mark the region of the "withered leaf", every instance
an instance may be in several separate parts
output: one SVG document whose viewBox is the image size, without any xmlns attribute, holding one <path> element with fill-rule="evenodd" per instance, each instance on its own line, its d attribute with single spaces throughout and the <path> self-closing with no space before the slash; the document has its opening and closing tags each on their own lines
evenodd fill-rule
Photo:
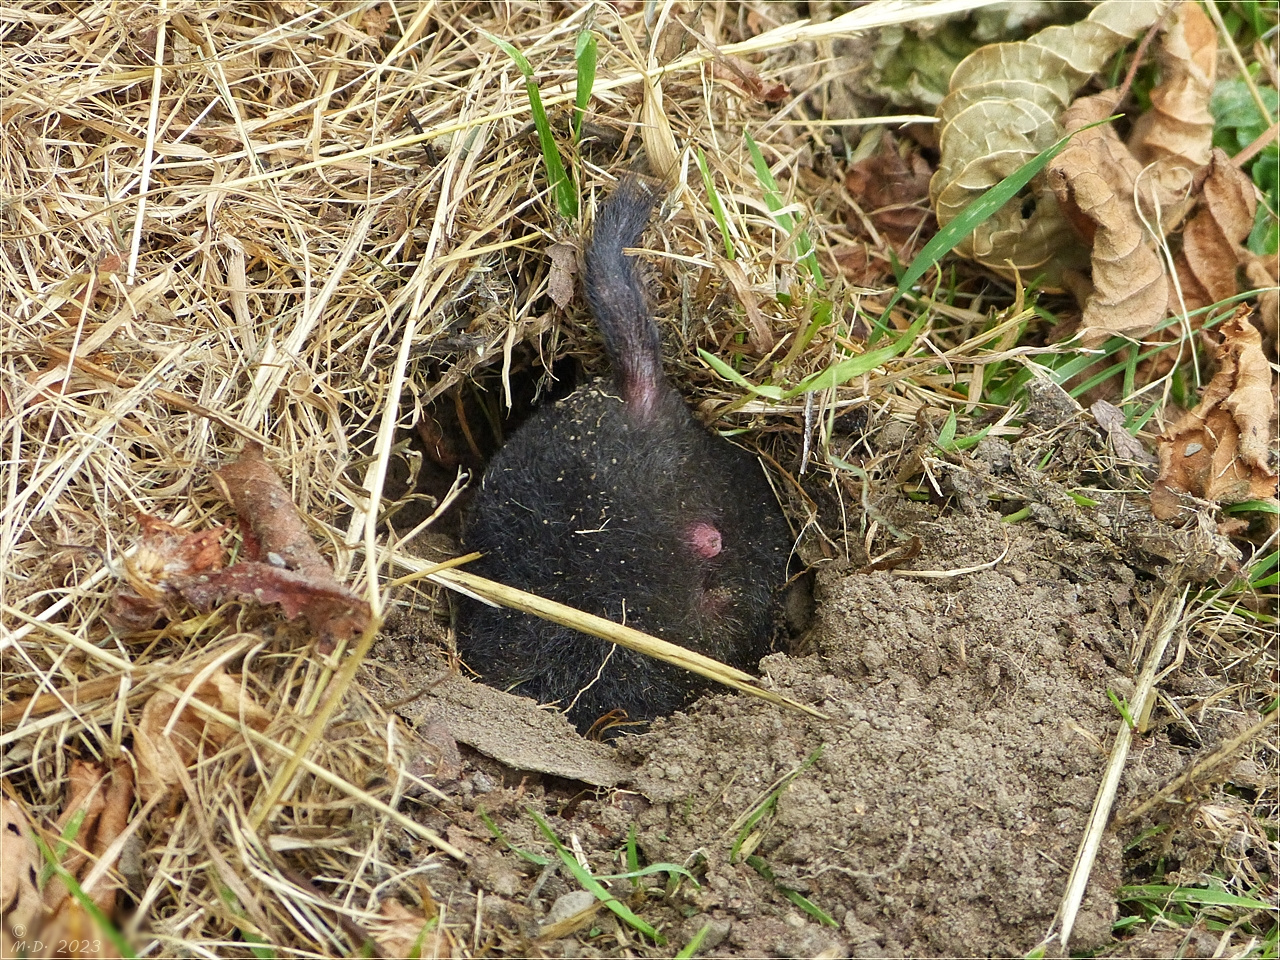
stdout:
<svg viewBox="0 0 1280 960">
<path fill-rule="evenodd" d="M 249 603 L 278 605 L 289 619 L 305 618 L 312 631 L 323 639 L 349 639 L 360 634 L 369 624 L 370 610 L 367 602 L 331 576 L 318 580 L 309 574 L 266 563 L 246 561 L 214 573 L 174 581 L 179 593 L 196 608 L 207 611 L 228 600 L 236 600 Z"/>
<path fill-rule="evenodd" d="M 1047 176 L 1062 211 L 1092 245 L 1092 290 L 1083 307 L 1082 343 L 1092 348 L 1114 335 L 1141 336 L 1166 316 L 1168 289 L 1163 267 L 1133 202 L 1133 189 L 1142 167 L 1126 149 L 1110 125 L 1087 127 L 1090 123 L 1109 115 L 1114 107 L 1114 93 L 1108 92 L 1080 99 L 1062 115 L 1067 130 L 1080 130 L 1070 145 L 1050 163 Z"/>
<path fill-rule="evenodd" d="M 162 690 L 152 695 L 144 705 L 134 732 L 134 746 L 138 767 L 138 792 L 144 802 L 180 786 L 185 772 L 195 761 L 204 747 L 222 747 L 239 733 L 228 726 L 209 719 L 189 704 L 173 717 L 180 698 Z M 187 693 L 187 700 L 198 699 L 233 717 L 241 718 L 254 729 L 263 730 L 270 721 L 270 715 L 255 701 L 244 693 L 241 679 L 219 670 L 192 689 L 195 674 L 179 678 L 173 684 Z"/>
<path fill-rule="evenodd" d="M 1217 40 L 1213 24 L 1198 3 L 1184 2 L 1178 5 L 1160 47 L 1160 82 L 1151 92 L 1151 109 L 1136 121 L 1130 140 L 1131 151 L 1145 164 L 1156 164 L 1150 175 L 1155 178 L 1164 197 L 1171 199 L 1184 190 L 1198 169 L 1208 162 L 1214 124 L 1208 105 L 1216 74 Z"/>
<path fill-rule="evenodd" d="M 18 804 L 6 797 L 0 797 L 0 845 L 4 851 L 0 859 L 0 956 L 18 956 L 16 941 L 29 939 L 44 921 L 45 909 L 38 885 L 40 860 L 31 825 Z"/>
<path fill-rule="evenodd" d="M 574 276 L 577 270 L 576 250 L 572 245 L 564 243 L 556 243 L 547 248 L 551 263 L 548 281 L 548 292 L 552 299 L 562 310 L 567 308 L 572 301 L 574 292 Z"/>
<path fill-rule="evenodd" d="M 337 641 L 350 639 L 367 629 L 372 614 L 369 603 L 338 581 L 311 539 L 300 514 L 276 473 L 264 460 L 260 445 L 249 443 L 239 459 L 210 475 L 220 495 L 234 505 L 245 529 L 247 561 L 219 574 L 188 578 L 180 590 L 189 601 L 206 608 L 229 596 L 282 605 L 290 619 L 303 614 L 320 639 L 319 648 L 323 651 L 331 650 Z"/>
<path fill-rule="evenodd" d="M 909 262 L 916 250 L 937 228 L 928 203 L 928 193 L 931 170 L 925 159 L 915 152 L 903 157 L 892 134 L 885 131 L 878 152 L 850 166 L 845 178 L 845 186 L 856 206 L 845 217 L 851 234 L 868 238 L 884 256 L 882 260 L 873 260 L 861 249 L 836 255 L 842 267 L 858 283 L 869 285 L 878 283 L 891 275 L 890 252 L 902 262 Z"/>
<path fill-rule="evenodd" d="M 132 767 L 126 759 L 122 758 L 111 765 L 74 762 L 68 784 L 69 796 L 59 821 L 59 832 L 65 833 L 72 816 L 84 815 L 76 829 L 71 853 L 63 857 L 62 866 L 75 877 L 96 908 L 109 920 L 115 920 L 119 883 L 113 872 L 117 855 L 108 857 L 110 848 L 126 827 L 134 798 Z M 52 946 L 60 943 L 68 945 L 60 950 L 55 948 L 45 955 L 103 958 L 116 958 L 120 955 L 109 939 L 102 937 L 99 924 L 78 897 L 73 897 L 60 878 L 54 877 L 44 889 L 44 902 L 51 915 L 39 930 L 39 938 Z"/>
<path fill-rule="evenodd" d="M 380 950 L 377 956 L 389 958 L 427 957 L 436 955 L 435 951 L 428 949 L 428 943 L 433 937 L 432 929 L 427 927 L 428 919 L 419 913 L 415 913 L 396 900 L 385 900 L 379 905 L 380 918 L 367 924 Z"/>
<path fill-rule="evenodd" d="M 1269 464 L 1271 422 L 1275 409 L 1269 366 L 1261 348 L 1261 334 L 1251 322 L 1244 307 L 1222 326 L 1223 342 L 1218 352 L 1219 369 L 1203 393 L 1201 402 L 1161 436 L 1159 443 L 1160 474 L 1151 492 L 1153 514 L 1159 519 L 1171 519 L 1179 514 L 1181 492 L 1223 504 L 1276 497 L 1277 479 Z"/>
<path fill-rule="evenodd" d="M 1195 309 L 1229 298 L 1238 292 L 1238 266 L 1250 257 L 1242 245 L 1253 225 L 1257 202 L 1254 186 L 1250 178 L 1236 167 L 1222 150 L 1214 148 L 1204 178 L 1200 208 L 1184 227 L 1182 252 L 1175 261 L 1188 309 Z"/>
<path fill-rule="evenodd" d="M 1149 464 L 1154 465 L 1158 459 L 1147 451 L 1139 439 L 1126 429 L 1124 411 L 1104 399 L 1099 399 L 1091 405 L 1090 410 L 1099 426 L 1105 429 L 1116 457 L 1145 465 Z"/>
<path fill-rule="evenodd" d="M 1022 42 L 990 44 L 971 53 L 953 72 L 948 95 L 936 111 L 942 122 L 939 165 L 929 187 L 940 227 L 947 225 L 974 199 L 1059 139 L 1059 117 L 1078 89 L 1120 49 L 1156 22 L 1169 6 L 1164 0 L 1107 0 L 1095 6 L 1086 19 L 1073 25 L 1048 27 Z M 1018 197 L 1008 203 L 955 250 L 1001 272 L 1041 272 L 1049 285 L 1061 286 L 1061 270 L 1079 269 L 1087 261 L 1058 209 L 1051 189 L 1033 182 L 1034 209 L 1029 217 L 1022 216 L 1026 198 Z"/>
<path fill-rule="evenodd" d="M 778 82 L 766 83 L 752 66 L 740 58 L 716 53 L 712 65 L 712 74 L 714 78 L 727 80 L 748 96 L 758 101 L 769 103 L 774 103 L 786 100 L 790 93 L 786 84 Z"/>
<path fill-rule="evenodd" d="M 124 559 L 125 583 L 118 586 L 112 599 L 111 622 L 125 630 L 144 630 L 150 628 L 169 608 L 174 579 L 220 569 L 222 556 L 219 540 L 226 528 L 219 527 L 199 532 L 186 531 L 146 513 L 138 513 L 137 519 L 142 531 L 141 541 L 133 555 Z"/>
</svg>

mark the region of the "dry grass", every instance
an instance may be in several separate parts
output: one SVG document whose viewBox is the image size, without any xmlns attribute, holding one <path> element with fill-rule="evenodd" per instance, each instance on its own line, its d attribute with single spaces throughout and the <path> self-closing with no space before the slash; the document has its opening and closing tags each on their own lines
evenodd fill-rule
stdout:
<svg viewBox="0 0 1280 960">
<path fill-rule="evenodd" d="M 601 145 L 574 159 L 585 207 L 607 190 L 632 143 L 655 135 L 640 126 L 648 37 L 637 5 L 564 5 L 524 2 L 273 3 L 103 0 L 79 4 L 29 2 L 0 7 L 0 196 L 3 486 L 1 524 L 4 788 L 46 832 L 61 808 L 72 758 L 129 761 L 146 705 L 158 696 L 181 697 L 191 677 L 229 673 L 239 690 L 229 702 L 190 701 L 199 759 L 140 815 L 120 869 L 139 904 L 125 936 L 153 956 L 246 954 L 255 936 L 286 956 L 350 955 L 393 898 L 440 922 L 422 954 L 469 954 L 475 917 L 452 917 L 421 882 L 451 856 L 445 843 L 407 818 L 384 815 L 407 795 L 429 791 L 431 766 L 407 746 L 404 729 L 355 684 L 287 785 L 276 781 L 325 704 L 342 656 L 318 657 L 300 629 L 239 610 L 173 620 L 156 630 L 121 634 L 103 616 L 137 546 L 139 511 L 196 531 L 231 521 L 206 476 L 257 437 L 336 570 L 379 609 L 403 544 L 378 538 L 375 512 L 401 439 L 437 398 L 448 398 L 480 370 L 509 372 L 522 344 L 545 360 L 590 350 L 588 333 L 549 308 L 546 247 L 580 234 L 554 215 L 519 73 L 480 31 L 512 41 L 531 59 L 555 120 L 564 122 L 574 74 L 573 37 L 590 23 L 600 37 L 600 70 L 589 120 L 601 126 Z M 707 307 L 738 301 L 712 259 L 721 241 L 687 146 L 701 145 L 729 207 L 742 270 L 758 290 L 797 287 L 795 258 L 765 207 L 740 131 L 748 125 L 826 254 L 848 238 L 817 211 L 840 206 L 837 189 L 804 172 L 811 133 L 799 110 L 752 101 L 695 38 L 670 25 L 659 35 L 660 84 L 680 166 L 659 243 L 660 302 L 688 305 L 672 325 L 685 345 L 679 379 L 709 413 L 725 411 L 794 442 L 802 406 L 748 404 L 695 361 L 695 346 L 743 353 L 743 369 L 785 356 L 796 315 L 764 315 L 779 339 L 769 358 L 736 341 L 735 311 Z M 830 33 L 855 30 L 860 19 L 764 34 L 747 27 L 748 5 L 707 4 L 700 29 L 726 52 L 750 53 L 761 78 L 815 90 L 823 81 Z M 820 398 L 824 404 L 876 402 L 902 421 L 951 403 L 937 358 L 893 368 Z M 843 345 L 826 331 L 774 373 L 797 381 L 837 358 Z M 943 359 L 958 364 L 1014 346 L 993 335 L 958 339 Z M 922 11 L 880 6 L 873 15 L 904 18 Z M 836 289 L 836 303 L 857 303 L 861 290 Z"/>
</svg>

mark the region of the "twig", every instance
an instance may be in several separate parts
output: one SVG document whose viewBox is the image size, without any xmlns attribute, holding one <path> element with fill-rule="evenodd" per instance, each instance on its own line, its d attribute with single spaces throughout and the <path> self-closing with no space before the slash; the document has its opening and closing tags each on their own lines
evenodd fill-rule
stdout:
<svg viewBox="0 0 1280 960">
<path fill-rule="evenodd" d="M 1068 881 L 1066 894 L 1045 938 L 1045 944 L 1054 937 L 1054 926 L 1060 922 L 1059 938 L 1064 955 L 1079 911 L 1114 802 L 1132 740 L 1133 731 L 1128 722 L 1122 719 L 1104 775 L 1091 811 L 1089 821 Z M 1133 703 L 1142 705 L 1152 693 L 1157 669 L 1184 609 L 1188 587 L 1183 586 L 1184 573 L 1178 568 L 1158 600 L 1147 622 L 1142 643 L 1149 651 L 1135 688 Z"/>
<path fill-rule="evenodd" d="M 1269 726 L 1276 726 L 1280 721 L 1280 717 L 1273 713 L 1264 716 L 1256 723 L 1235 737 L 1227 741 L 1179 775 L 1142 803 L 1117 814 L 1117 823 L 1128 823 L 1139 819 L 1159 804 L 1207 771 L 1234 757 L 1242 747 Z"/>
</svg>

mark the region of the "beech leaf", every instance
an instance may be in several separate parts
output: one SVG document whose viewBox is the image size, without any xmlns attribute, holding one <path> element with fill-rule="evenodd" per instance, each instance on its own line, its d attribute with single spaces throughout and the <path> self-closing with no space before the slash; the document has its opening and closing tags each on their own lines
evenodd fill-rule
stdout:
<svg viewBox="0 0 1280 960">
<path fill-rule="evenodd" d="M 1151 109 L 1136 121 L 1129 143 L 1134 155 L 1145 164 L 1156 163 L 1153 174 L 1165 196 L 1172 198 L 1187 187 L 1196 171 L 1208 162 L 1215 122 L 1208 107 L 1216 75 L 1217 41 L 1213 24 L 1197 2 L 1181 2 L 1160 46 L 1160 83 L 1151 92 Z"/>
<path fill-rule="evenodd" d="M 1271 384 L 1270 367 L 1263 352 L 1260 332 L 1249 319 L 1247 308 L 1242 308 L 1222 326 L 1223 343 L 1218 351 L 1219 370 L 1205 389 L 1199 405 L 1182 417 L 1158 439 L 1160 474 L 1151 492 L 1152 513 L 1159 519 L 1172 519 L 1180 513 L 1182 493 L 1224 504 L 1275 498 L 1278 481 L 1269 461 L 1270 427 L 1276 403 Z"/>
<path fill-rule="evenodd" d="M 1183 247 L 1175 262 L 1187 307 L 1192 310 L 1229 298 L 1238 292 L 1238 267 L 1254 259 L 1242 246 L 1252 227 L 1257 207 L 1255 188 L 1250 178 L 1236 167 L 1222 150 L 1215 148 L 1212 152 L 1203 185 L 1200 207 L 1183 229 Z"/>
<path fill-rule="evenodd" d="M 942 123 L 939 166 L 929 185 L 940 227 L 950 222 L 976 197 L 1034 157 L 1061 137 L 1059 118 L 1080 87 L 1120 49 L 1148 29 L 1168 9 L 1168 0 L 1104 0 L 1082 21 L 1070 26 L 1051 26 L 1022 42 L 990 44 L 971 53 L 953 72 L 949 93 L 936 112 Z M 1063 269 L 1082 269 L 1087 262 L 1086 252 L 1058 209 L 1052 189 L 1042 181 L 1031 185 L 1032 197 L 1015 198 L 983 223 L 972 237 L 959 244 L 956 251 L 996 270 L 1042 273 L 1049 285 L 1060 285 Z"/>
<path fill-rule="evenodd" d="M 1114 335 L 1141 336 L 1165 317 L 1169 290 L 1162 263 L 1133 203 L 1133 191 L 1142 167 L 1121 142 L 1110 124 L 1085 127 L 1109 115 L 1115 107 L 1114 94 L 1106 92 L 1078 100 L 1062 116 L 1068 130 L 1080 130 L 1069 146 L 1050 163 L 1047 177 L 1062 211 L 1081 236 L 1092 241 L 1092 289 L 1083 306 L 1082 343 L 1092 348 Z"/>
</svg>

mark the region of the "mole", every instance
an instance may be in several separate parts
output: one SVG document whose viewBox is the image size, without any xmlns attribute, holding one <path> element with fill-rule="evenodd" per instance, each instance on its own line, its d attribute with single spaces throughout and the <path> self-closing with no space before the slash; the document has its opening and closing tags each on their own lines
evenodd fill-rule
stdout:
<svg viewBox="0 0 1280 960">
<path fill-rule="evenodd" d="M 647 182 L 632 174 L 623 180 L 599 209 L 585 260 L 585 291 L 611 366 L 612 379 L 593 381 L 559 402 L 539 409 L 504 445 L 490 462 L 464 520 L 463 545 L 483 555 L 467 569 L 495 580 L 627 625 L 742 669 L 754 670 L 773 642 L 778 591 L 786 581 L 793 537 L 758 460 L 701 425 L 663 373 L 660 338 L 634 263 L 622 250 L 640 241 L 656 198 Z M 685 706 L 707 681 L 680 668 L 531 615 L 462 597 L 459 602 L 457 651 L 485 682 L 559 707 L 583 734 L 605 714 L 646 722 Z"/>
</svg>

